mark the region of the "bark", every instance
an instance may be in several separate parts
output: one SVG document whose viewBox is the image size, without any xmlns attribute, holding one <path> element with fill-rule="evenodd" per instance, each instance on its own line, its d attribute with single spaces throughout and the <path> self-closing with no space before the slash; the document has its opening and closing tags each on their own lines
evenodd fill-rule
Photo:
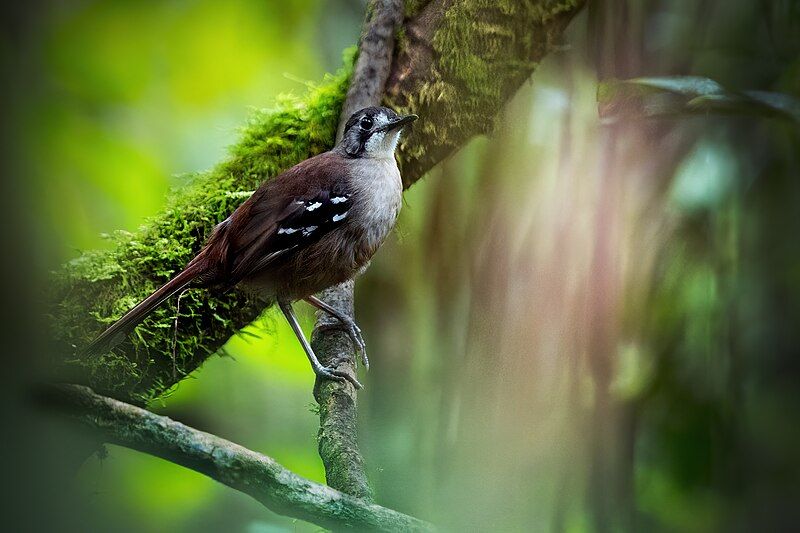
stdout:
<svg viewBox="0 0 800 533">
<path fill-rule="evenodd" d="M 273 459 L 216 436 L 192 428 L 169 418 L 123 402 L 96 394 L 87 387 L 71 385 L 48 386 L 37 394 L 37 399 L 49 407 L 56 409 L 97 433 L 102 440 L 153 455 L 194 470 L 248 495 L 276 513 L 300 519 L 333 529 L 392 531 L 432 531 L 431 525 L 417 519 L 365 501 L 303 478 L 286 469 Z"/>
<path fill-rule="evenodd" d="M 319 406 L 320 427 L 318 435 L 318 450 L 324 466 L 328 485 L 356 497 L 371 501 L 372 493 L 364 468 L 364 462 L 357 443 L 357 392 L 350 382 L 341 382 L 317 378 L 314 389 L 314 396 Z M 347 372 L 355 373 L 356 364 L 350 339 L 341 331 L 316 329 L 312 338 L 312 346 L 323 364 L 332 365 Z M 349 316 L 353 317 L 353 280 L 322 292 L 320 298 Z M 318 326 L 337 322 L 319 312 L 316 317 Z"/>
<path fill-rule="evenodd" d="M 328 485 L 351 495 L 372 501 L 372 493 L 364 468 L 364 462 L 357 444 L 357 390 L 348 382 L 340 382 L 318 378 L 313 392 L 320 408 L 319 452 L 325 468 Z M 352 114 L 362 108 L 379 105 L 392 63 L 395 35 L 402 21 L 403 6 L 400 0 L 376 0 L 370 4 L 357 59 L 347 96 L 340 115 L 337 142 L 343 133 L 345 123 Z M 312 339 L 312 346 L 322 363 L 355 375 L 357 366 L 350 339 L 341 331 L 317 328 Z M 349 281 L 323 292 L 319 298 L 352 317 L 354 313 L 354 281 Z M 324 326 L 336 321 L 323 312 L 317 312 L 317 326 Z"/>
<path fill-rule="evenodd" d="M 422 118 L 415 127 L 415 135 L 407 137 L 401 145 L 401 171 L 406 188 L 410 186 L 435 165 L 462 146 L 475 135 L 490 133 L 501 116 L 504 104 L 532 74 L 539 61 L 558 44 L 566 25 L 583 6 L 586 0 L 537 0 L 524 2 L 479 0 L 435 0 L 426 3 L 414 16 L 405 21 L 403 28 L 406 44 L 400 48 L 387 84 L 385 101 L 394 108 L 418 114 Z"/>
</svg>

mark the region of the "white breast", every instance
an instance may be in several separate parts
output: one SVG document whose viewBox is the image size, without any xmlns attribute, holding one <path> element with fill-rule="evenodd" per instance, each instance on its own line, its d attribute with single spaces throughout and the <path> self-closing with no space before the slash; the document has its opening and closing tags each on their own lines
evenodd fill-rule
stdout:
<svg viewBox="0 0 800 533">
<path fill-rule="evenodd" d="M 356 193 L 356 199 L 354 203 L 355 215 L 353 219 L 361 228 L 365 229 L 364 238 L 368 247 L 377 249 L 394 226 L 402 204 L 402 182 L 395 158 L 378 159 L 368 158 L 352 160 L 351 186 Z"/>
</svg>

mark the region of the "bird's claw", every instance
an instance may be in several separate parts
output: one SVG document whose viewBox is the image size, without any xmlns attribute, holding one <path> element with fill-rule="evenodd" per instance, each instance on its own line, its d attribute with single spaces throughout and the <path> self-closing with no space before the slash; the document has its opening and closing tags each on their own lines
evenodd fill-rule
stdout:
<svg viewBox="0 0 800 533">
<path fill-rule="evenodd" d="M 355 322 L 351 322 L 350 324 L 346 325 L 347 333 L 353 343 L 356 350 L 360 355 L 362 363 L 366 371 L 369 370 L 369 362 L 366 350 L 366 344 L 364 340 L 360 329 Z"/>
<path fill-rule="evenodd" d="M 343 330 L 348 336 L 353 344 L 354 349 L 359 355 L 365 370 L 369 370 L 369 361 L 366 350 L 366 345 L 359 327 L 354 321 L 343 322 L 338 320 L 336 323 L 321 325 L 316 328 L 320 331 L 325 331 L 333 329 Z"/>
<path fill-rule="evenodd" d="M 341 382 L 348 381 L 358 390 L 363 388 L 362 384 L 352 375 L 348 372 L 335 369 L 337 368 L 321 366 L 314 369 L 315 373 L 318 377 L 325 378 Z"/>
</svg>

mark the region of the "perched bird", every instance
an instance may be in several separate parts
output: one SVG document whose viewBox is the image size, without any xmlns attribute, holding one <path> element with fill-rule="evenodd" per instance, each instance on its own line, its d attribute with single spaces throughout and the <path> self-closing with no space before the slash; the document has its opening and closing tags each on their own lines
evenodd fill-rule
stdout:
<svg viewBox="0 0 800 533">
<path fill-rule="evenodd" d="M 301 343 L 316 375 L 332 379 L 351 381 L 357 388 L 361 386 L 353 376 L 321 364 L 303 334 L 292 308 L 292 303 L 302 299 L 336 318 L 361 354 L 364 365 L 368 365 L 364 343 L 359 329 L 353 320 L 319 299 L 314 294 L 351 278 L 366 266 L 394 226 L 402 203 L 402 182 L 394 154 L 402 128 L 417 119 L 416 115 L 401 116 L 386 107 L 369 107 L 354 113 L 347 121 L 342 139 L 334 149 L 306 160 L 265 182 L 225 220 L 216 226 L 202 250 L 180 273 L 132 309 L 90 343 L 83 353 L 96 354 L 114 347 L 157 307 L 171 296 L 187 287 L 203 287 L 227 290 L 239 285 L 254 290 L 271 305 L 277 303 Z"/>
</svg>

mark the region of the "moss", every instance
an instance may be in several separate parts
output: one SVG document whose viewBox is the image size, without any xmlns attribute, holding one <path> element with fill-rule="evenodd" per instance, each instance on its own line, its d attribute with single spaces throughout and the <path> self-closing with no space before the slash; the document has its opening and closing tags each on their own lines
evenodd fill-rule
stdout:
<svg viewBox="0 0 800 533">
<path fill-rule="evenodd" d="M 417 179 L 431 164 L 461 146 L 468 137 L 478 133 L 487 133 L 492 130 L 505 102 L 530 75 L 541 58 L 549 51 L 567 22 L 581 7 L 583 0 L 546 0 L 521 2 L 514 0 L 466 0 L 455 3 L 446 11 L 441 24 L 434 34 L 433 43 L 435 59 L 428 81 L 411 91 L 387 100 L 388 104 L 407 112 L 415 112 L 423 118 L 415 127 L 420 134 L 405 139 L 401 145 L 401 162 L 408 185 Z M 418 143 L 415 139 L 427 139 L 426 144 Z"/>
<path fill-rule="evenodd" d="M 157 310 L 137 328 L 127 341 L 108 354 L 91 358 L 80 357 L 78 348 L 180 270 L 197 252 L 214 225 L 226 218 L 247 195 L 240 192 L 254 190 L 262 181 L 303 160 L 330 148 L 334 139 L 340 110 L 348 85 L 354 52 L 348 51 L 344 69 L 310 89 L 303 98 L 281 97 L 273 108 L 255 113 L 242 132 L 240 141 L 231 148 L 229 158 L 212 170 L 188 177 L 188 185 L 172 192 L 162 213 L 148 221 L 136 233 L 118 232 L 109 237 L 114 243 L 110 250 L 86 252 L 55 273 L 51 297 L 51 316 L 55 337 L 61 349 L 56 357 L 65 375 L 88 384 L 99 391 L 143 403 L 165 393 L 173 383 L 196 368 L 234 333 L 257 317 L 262 309 L 255 299 L 238 290 L 222 295 L 203 290 L 188 290 L 179 298 L 180 315 L 175 329 L 178 300 L 174 298 Z"/>
<path fill-rule="evenodd" d="M 404 5 L 404 18 L 411 18 L 418 14 L 421 9 L 425 7 L 431 0 L 405 0 Z"/>
</svg>

